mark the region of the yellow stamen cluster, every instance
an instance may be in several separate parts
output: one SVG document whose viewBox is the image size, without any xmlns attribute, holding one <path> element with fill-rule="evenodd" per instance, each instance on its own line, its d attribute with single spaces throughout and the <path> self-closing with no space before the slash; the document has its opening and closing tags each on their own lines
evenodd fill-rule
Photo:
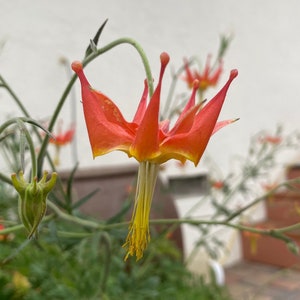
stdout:
<svg viewBox="0 0 300 300">
<path fill-rule="evenodd" d="M 150 210 L 158 172 L 159 165 L 148 162 L 141 162 L 139 168 L 135 200 L 133 213 L 129 228 L 129 232 L 125 244 L 122 246 L 127 249 L 127 253 L 125 257 L 125 261 L 129 256 L 134 256 L 135 254 L 137 260 L 141 259 L 146 248 L 150 240 L 149 221 Z"/>
</svg>

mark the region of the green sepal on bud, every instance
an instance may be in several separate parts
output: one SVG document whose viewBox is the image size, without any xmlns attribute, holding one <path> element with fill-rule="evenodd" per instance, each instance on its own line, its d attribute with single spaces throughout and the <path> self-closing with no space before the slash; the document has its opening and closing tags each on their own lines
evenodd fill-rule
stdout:
<svg viewBox="0 0 300 300">
<path fill-rule="evenodd" d="M 28 238 L 37 237 L 37 232 L 38 226 L 42 220 L 45 214 L 47 203 L 46 205 L 47 197 L 48 193 L 52 190 L 55 185 L 57 177 L 57 173 L 53 172 L 49 180 L 47 180 L 48 173 L 49 172 L 45 171 L 40 181 L 37 180 L 37 177 L 34 177 L 32 182 L 26 182 L 22 171 L 20 171 L 18 175 L 14 173 L 11 176 L 12 183 L 16 190 L 19 194 L 19 216 L 24 226 L 28 232 Z"/>
</svg>

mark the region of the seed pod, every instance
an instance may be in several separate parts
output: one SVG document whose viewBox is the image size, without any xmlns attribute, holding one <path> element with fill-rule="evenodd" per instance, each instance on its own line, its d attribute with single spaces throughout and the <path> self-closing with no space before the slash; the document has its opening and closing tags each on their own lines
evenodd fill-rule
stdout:
<svg viewBox="0 0 300 300">
<path fill-rule="evenodd" d="M 34 178 L 32 182 L 26 182 L 23 175 L 21 170 L 18 177 L 15 173 L 11 175 L 13 185 L 19 194 L 19 216 L 24 226 L 28 232 L 28 238 L 35 236 L 36 238 L 38 233 L 37 230 L 39 225 L 46 211 L 46 205 L 47 197 L 48 193 L 52 190 L 56 182 L 57 175 L 54 171 L 49 180 L 47 181 L 48 172 L 44 172 L 43 176 L 39 182 L 37 181 L 37 177 Z"/>
</svg>

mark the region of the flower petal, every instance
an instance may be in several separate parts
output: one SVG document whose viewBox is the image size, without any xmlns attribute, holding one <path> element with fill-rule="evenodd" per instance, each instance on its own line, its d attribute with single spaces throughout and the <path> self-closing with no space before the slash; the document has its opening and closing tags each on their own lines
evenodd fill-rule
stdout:
<svg viewBox="0 0 300 300">
<path fill-rule="evenodd" d="M 234 119 L 231 119 L 218 122 L 216 124 L 213 131 L 212 135 L 214 134 L 221 129 L 226 126 L 237 121 L 238 120 L 240 119 L 238 118 Z"/>
<path fill-rule="evenodd" d="M 195 79 L 194 75 L 193 75 L 189 65 L 190 63 L 187 58 L 184 58 L 184 66 L 186 74 L 186 77 L 184 78 L 183 79 L 187 82 L 189 87 L 192 87 L 194 79 Z"/>
<path fill-rule="evenodd" d="M 167 53 L 161 53 L 161 67 L 159 79 L 158 84 L 150 101 L 147 108 L 143 118 L 138 128 L 135 139 L 130 150 L 132 156 L 134 156 L 139 162 L 150 160 L 154 157 L 158 155 L 159 151 L 159 118 L 160 96 L 163 75 L 166 67 L 169 61 L 169 57 Z"/>
<path fill-rule="evenodd" d="M 85 77 L 81 63 L 75 61 L 72 65 L 73 70 L 77 73 L 81 83 L 82 93 L 82 99 L 85 119 L 86 123 L 91 146 L 94 157 L 116 150 L 120 150 L 129 154 L 129 145 L 132 143 L 134 134 L 134 124 L 126 122 L 118 108 L 107 96 L 100 92 L 93 90 Z"/>
<path fill-rule="evenodd" d="M 144 82 L 144 89 L 141 100 L 140 101 L 138 108 L 135 115 L 133 119 L 133 123 L 140 124 L 144 116 L 146 109 L 147 105 L 148 89 L 148 84 L 146 79 Z"/>
<path fill-rule="evenodd" d="M 199 81 L 195 80 L 193 84 L 193 88 L 191 96 L 189 100 L 178 118 L 174 126 L 170 132 L 169 133 L 170 136 L 175 134 L 180 133 L 188 132 L 191 128 L 194 122 L 194 118 L 197 112 L 200 107 L 200 105 L 195 106 L 195 99 L 196 93 L 199 87 Z"/>
<path fill-rule="evenodd" d="M 237 75 L 237 70 L 232 70 L 228 81 L 216 96 L 195 116 L 195 121 L 189 133 L 182 133 L 166 138 L 160 146 L 162 154 L 160 159 L 171 158 L 173 155 L 173 158 L 184 157 L 192 161 L 196 165 L 197 165 L 203 153 L 212 134 L 226 95 L 228 89 L 232 81 Z"/>
</svg>

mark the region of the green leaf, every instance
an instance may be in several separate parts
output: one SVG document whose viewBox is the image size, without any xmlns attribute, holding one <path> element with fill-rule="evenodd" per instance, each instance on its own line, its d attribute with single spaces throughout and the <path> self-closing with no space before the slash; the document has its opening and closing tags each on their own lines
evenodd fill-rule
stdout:
<svg viewBox="0 0 300 300">
<path fill-rule="evenodd" d="M 89 56 L 92 53 L 96 50 L 97 50 L 97 45 L 101 34 L 108 20 L 107 18 L 102 25 L 101 25 L 96 34 L 92 40 L 90 40 L 90 43 L 86 50 L 85 55 L 85 57 Z"/>
<path fill-rule="evenodd" d="M 79 200 L 75 203 L 73 204 L 72 209 L 74 209 L 78 208 L 88 201 L 89 200 L 98 192 L 99 192 L 100 189 L 98 188 Z"/>
</svg>

